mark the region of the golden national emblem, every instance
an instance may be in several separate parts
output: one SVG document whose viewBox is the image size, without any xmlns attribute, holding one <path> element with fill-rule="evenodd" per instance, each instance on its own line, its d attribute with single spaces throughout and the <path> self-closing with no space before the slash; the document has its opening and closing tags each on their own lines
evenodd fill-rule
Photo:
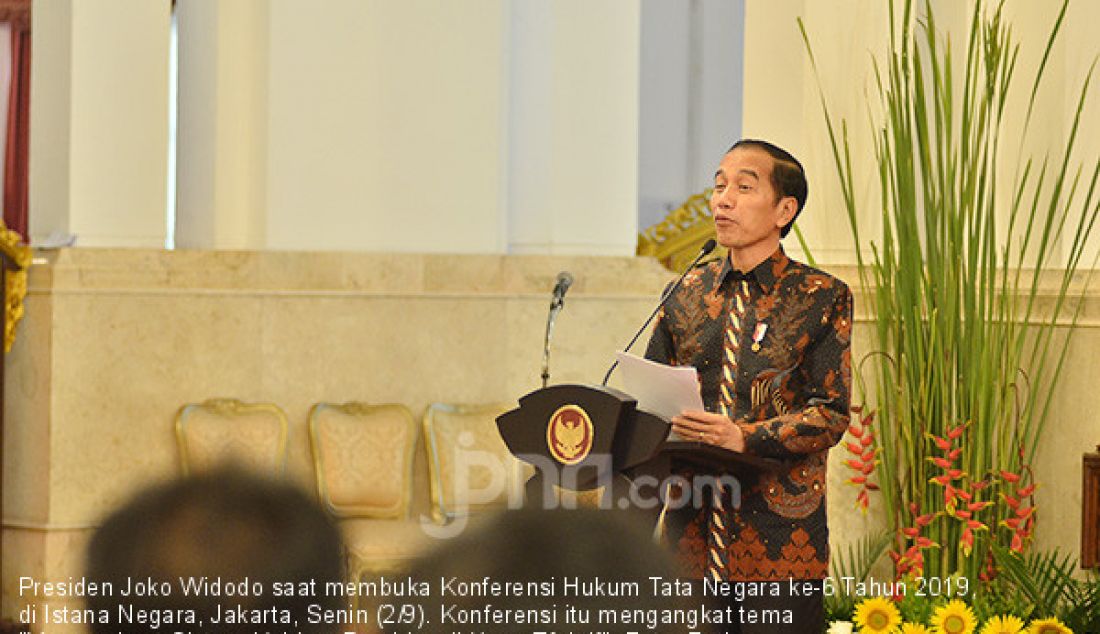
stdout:
<svg viewBox="0 0 1100 634">
<path fill-rule="evenodd" d="M 551 455 L 559 462 L 566 465 L 572 465 L 582 462 L 589 454 L 593 444 L 594 428 L 588 415 L 580 406 L 569 404 L 557 409 L 551 417 L 547 426 L 547 442 Z"/>
</svg>

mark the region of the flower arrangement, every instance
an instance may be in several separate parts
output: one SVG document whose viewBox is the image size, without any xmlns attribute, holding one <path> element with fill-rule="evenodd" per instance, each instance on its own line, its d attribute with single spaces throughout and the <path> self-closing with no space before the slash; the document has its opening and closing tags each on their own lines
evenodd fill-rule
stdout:
<svg viewBox="0 0 1100 634">
<path fill-rule="evenodd" d="M 1073 630 L 1057 618 L 1034 619 L 1025 625 L 1025 621 L 1012 614 L 1000 614 L 991 616 L 980 623 L 971 608 L 960 599 L 950 599 L 937 605 L 929 618 L 922 620 L 903 619 L 901 610 L 893 601 L 880 597 L 866 598 L 858 604 L 852 621 L 835 621 L 830 624 L 827 634 L 985 634 L 1073 634 Z"/>
<path fill-rule="evenodd" d="M 889 50 L 884 60 L 875 62 L 878 102 L 870 104 L 874 165 L 861 164 L 849 145 L 848 122 L 830 115 L 824 87 L 818 86 L 837 173 L 855 241 L 861 282 L 873 312 L 876 348 L 869 378 L 855 372 L 860 389 L 874 399 L 874 412 L 860 410 L 845 446 L 860 509 L 866 511 L 873 496 L 881 499 L 894 540 L 891 554 L 898 577 L 910 574 L 944 579 L 956 575 L 979 582 L 997 576 L 996 546 L 1022 554 L 1029 548 L 1037 518 L 1031 462 L 1044 429 L 1070 341 L 1059 329 L 1077 324 L 1081 303 L 1073 304 L 1071 284 L 1100 213 L 1100 161 L 1083 164 L 1077 153 L 1077 136 L 1091 75 L 1085 80 L 1066 139 L 1050 139 L 1054 149 L 1046 160 L 1021 156 L 1011 183 L 1000 182 L 1007 163 L 1004 112 L 1011 107 L 1027 113 L 1020 138 L 1010 140 L 1023 148 L 1036 99 L 1042 91 L 1047 58 L 1061 30 L 1069 0 L 1059 3 L 1041 59 L 1021 92 L 1015 73 L 1021 52 L 999 4 L 976 3 L 964 47 L 954 50 L 938 26 L 931 1 L 896 0 L 889 3 Z M 883 234 L 868 245 L 862 239 L 854 175 L 861 170 L 877 174 Z M 805 25 L 799 22 L 812 66 L 817 67 Z M 1036 308 L 1050 291 L 1049 314 Z"/>
<path fill-rule="evenodd" d="M 940 490 L 926 501 L 934 508 L 926 513 L 915 501 L 908 504 L 911 523 L 898 529 L 898 548 L 890 553 L 898 579 L 908 575 L 922 575 L 926 570 L 924 551 L 939 549 L 946 539 L 956 534 L 959 549 L 964 557 L 971 555 L 979 534 L 1000 528 L 1004 534 L 1003 538 L 1013 552 L 1021 553 L 1030 541 L 1035 521 L 1034 493 L 1036 488 L 1030 467 L 1026 466 L 1019 473 L 1003 469 L 980 479 L 974 478 L 959 464 L 964 448 L 961 444 L 967 425 L 958 425 L 948 429 L 943 436 L 927 435 L 936 452 L 926 458 L 938 472 L 927 479 Z M 850 425 L 849 433 L 860 442 L 846 442 L 847 451 L 859 455 L 844 462 L 855 474 L 846 482 L 860 488 L 856 504 L 865 513 L 869 503 L 869 493 L 880 488 L 869 480 L 875 453 L 874 447 L 862 452 L 874 442 L 873 414 L 862 415 L 863 407 L 856 407 L 855 411 L 861 422 Z M 977 576 L 984 580 L 994 576 L 992 551 L 986 551 L 984 568 Z M 982 513 L 995 506 L 999 514 Z"/>
<path fill-rule="evenodd" d="M 897 607 L 890 600 L 880 597 L 863 600 L 857 605 L 854 616 L 854 622 L 859 627 L 861 632 L 893 632 L 901 623 L 901 615 Z"/>
<path fill-rule="evenodd" d="M 875 348 L 869 374 L 853 373 L 863 394 L 874 399 L 874 409 L 858 408 L 844 443 L 850 485 L 857 487 L 856 506 L 865 513 L 874 499 L 884 506 L 888 527 L 884 540 L 872 536 L 834 556 L 834 576 L 865 578 L 882 553 L 889 553 L 896 580 L 936 580 L 944 592 L 898 594 L 888 599 L 827 595 L 824 608 L 836 631 L 895 632 L 1100 632 L 1100 577 L 1078 578 L 1076 561 L 1057 552 L 1030 552 L 1038 515 L 1034 501 L 1037 485 L 1031 465 L 1048 416 L 1083 302 L 1074 302 L 1073 282 L 1100 214 L 1100 161 L 1081 159 L 1077 139 L 1092 72 L 1084 79 L 1065 138 L 1052 138 L 1046 157 L 1020 156 L 1013 170 L 1003 146 L 1029 147 L 1029 123 L 1043 88 L 1047 62 L 1065 19 L 1069 0 L 1058 3 L 1042 54 L 1034 65 L 1018 64 L 1022 53 L 999 3 L 976 2 L 964 47 L 953 47 L 938 25 L 931 0 L 892 0 L 889 5 L 889 52 L 874 64 L 878 102 L 869 104 L 874 165 L 862 164 L 850 145 L 848 121 L 831 116 L 823 85 L 818 88 L 840 186 L 855 241 L 861 282 L 873 316 Z M 868 245 L 862 239 L 855 173 L 876 172 L 883 233 Z M 1003 114 L 1010 108 L 1026 113 L 1020 137 L 1006 140 Z M 817 65 L 804 23 L 798 21 L 815 74 Z M 1020 91 L 1016 67 L 1035 68 Z"/>
</svg>

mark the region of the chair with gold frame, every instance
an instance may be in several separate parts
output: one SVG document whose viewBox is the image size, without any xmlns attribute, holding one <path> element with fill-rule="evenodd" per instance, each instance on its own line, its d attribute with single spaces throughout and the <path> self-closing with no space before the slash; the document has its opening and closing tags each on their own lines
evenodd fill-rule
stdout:
<svg viewBox="0 0 1100 634">
<path fill-rule="evenodd" d="M 355 582 L 365 572 L 390 572 L 401 568 L 422 551 L 427 538 L 407 521 L 412 490 L 412 472 L 417 430 L 412 413 L 402 404 L 369 405 L 358 401 L 340 404 L 321 402 L 311 408 L 309 416 L 310 444 L 320 501 L 337 520 L 345 539 L 349 556 L 348 577 Z"/>
<path fill-rule="evenodd" d="M 523 483 L 532 472 L 528 466 L 514 458 L 501 438 L 495 421 L 498 416 L 514 408 L 513 404 L 502 403 L 471 405 L 433 403 L 426 411 L 423 423 L 428 462 L 433 520 L 444 525 L 458 517 L 489 510 L 502 509 L 511 501 L 522 500 Z"/>
<path fill-rule="evenodd" d="M 278 477 L 285 475 L 288 427 L 286 415 L 277 405 L 270 403 L 245 403 L 237 399 L 219 398 L 185 405 L 176 413 L 175 430 L 184 475 L 204 471 L 228 463 L 250 470 Z"/>
</svg>

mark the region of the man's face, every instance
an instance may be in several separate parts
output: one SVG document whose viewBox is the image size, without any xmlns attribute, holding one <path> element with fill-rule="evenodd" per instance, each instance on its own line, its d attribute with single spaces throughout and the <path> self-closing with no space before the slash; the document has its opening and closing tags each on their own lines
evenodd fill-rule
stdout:
<svg viewBox="0 0 1100 634">
<path fill-rule="evenodd" d="M 792 197 L 786 197 L 778 200 L 771 182 L 774 159 L 763 150 L 751 146 L 736 148 L 724 156 L 715 175 L 715 187 L 710 199 L 711 210 L 715 220 L 717 239 L 720 244 L 732 250 L 744 250 L 774 240 L 777 247 L 782 228 L 792 220 L 798 204 Z"/>
</svg>

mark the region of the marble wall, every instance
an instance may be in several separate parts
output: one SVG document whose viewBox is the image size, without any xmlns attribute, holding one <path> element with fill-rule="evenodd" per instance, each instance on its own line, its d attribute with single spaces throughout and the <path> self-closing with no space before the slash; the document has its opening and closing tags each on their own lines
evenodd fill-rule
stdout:
<svg viewBox="0 0 1100 634">
<path fill-rule="evenodd" d="M 179 460 L 171 424 L 180 405 L 220 396 L 279 403 L 290 419 L 289 473 L 308 487 L 313 481 L 306 426 L 309 407 L 320 400 L 406 403 L 418 418 L 430 402 L 468 403 L 510 401 L 538 387 L 548 295 L 559 270 L 570 269 L 576 280 L 554 330 L 552 381 L 599 382 L 613 354 L 643 321 L 670 275 L 653 261 L 611 257 L 397 255 L 74 249 L 39 253 L 30 275 L 27 314 L 7 363 L 4 452 L 4 616 L 16 609 L 18 574 L 62 578 L 79 572 L 81 545 L 102 514 L 144 484 L 179 473 Z"/>
<path fill-rule="evenodd" d="M 278 403 L 290 420 L 289 471 L 294 479 L 313 487 L 305 417 L 315 401 L 403 402 L 419 417 L 428 403 L 510 401 L 539 386 L 542 338 L 550 289 L 559 270 L 569 269 L 577 279 L 556 326 L 552 362 L 553 382 L 599 382 L 612 354 L 644 320 L 670 274 L 649 259 L 612 257 L 429 255 L 71 249 L 38 253 L 30 275 L 27 312 L 5 370 L 3 616 L 13 616 L 19 606 L 18 575 L 60 579 L 80 573 L 83 543 L 104 512 L 141 486 L 179 473 L 179 461 L 172 429 L 173 415 L 182 404 L 220 396 Z M 1089 295 L 1039 458 L 1039 544 L 1076 552 L 1079 545 L 1080 453 L 1100 442 L 1100 426 L 1077 401 L 1096 386 L 1100 370 L 1090 361 L 1100 354 L 1100 292 Z M 877 520 L 853 509 L 855 489 L 842 484 L 841 452 L 834 452 L 830 498 L 834 542 L 843 543 L 863 535 Z M 854 360 L 870 349 L 870 326 L 858 308 Z M 850 268 L 832 271 L 854 282 Z"/>
</svg>

